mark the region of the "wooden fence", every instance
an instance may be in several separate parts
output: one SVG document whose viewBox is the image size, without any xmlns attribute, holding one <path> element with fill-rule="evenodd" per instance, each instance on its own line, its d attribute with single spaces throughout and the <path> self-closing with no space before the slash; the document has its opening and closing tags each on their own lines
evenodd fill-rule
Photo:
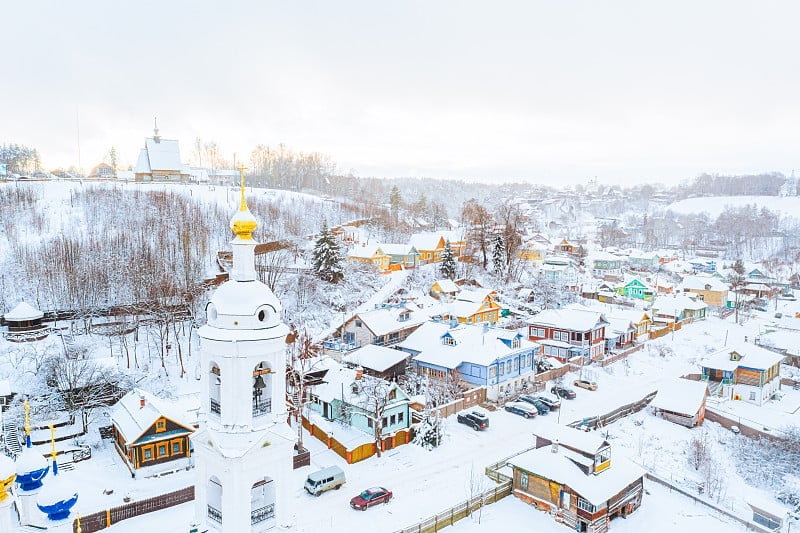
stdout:
<svg viewBox="0 0 800 533">
<path fill-rule="evenodd" d="M 452 525 L 456 522 L 470 516 L 484 506 L 495 502 L 511 494 L 512 490 L 512 485 L 511 481 L 506 481 L 500 485 L 483 493 L 458 504 L 442 512 L 423 520 L 416 524 L 409 526 L 397 531 L 396 533 L 433 533 Z"/>
<path fill-rule="evenodd" d="M 364 443 L 350 450 L 342 443 L 326 433 L 323 429 L 311 423 L 307 418 L 302 417 L 302 426 L 315 438 L 327 445 L 327 447 L 351 464 L 368 458 L 377 453 L 375 442 Z M 413 432 L 410 427 L 406 430 L 400 430 L 391 435 L 384 437 L 381 442 L 381 451 L 383 452 L 408 443 L 413 439 Z"/>
<path fill-rule="evenodd" d="M 102 530 L 126 519 L 164 509 L 194 500 L 195 494 L 195 487 L 191 486 L 173 492 L 116 507 L 103 511 L 81 517 L 81 527 L 82 533 L 91 533 Z M 73 523 L 73 533 L 77 533 L 77 519 Z"/>
<path fill-rule="evenodd" d="M 461 398 L 433 409 L 431 411 L 437 412 L 443 419 L 465 409 L 478 405 L 486 401 L 486 387 L 478 387 L 464 392 Z"/>
<path fill-rule="evenodd" d="M 599 427 L 603 427 L 629 415 L 642 410 L 652 401 L 657 392 L 653 391 L 640 400 L 622 406 L 606 414 L 587 418 L 573 422 L 567 425 L 577 428 L 580 427 L 585 428 L 596 429 Z"/>
<path fill-rule="evenodd" d="M 641 350 L 644 348 L 644 344 L 640 344 L 638 345 L 613 355 L 609 357 L 608 356 L 596 362 L 599 366 L 604 367 L 627 357 L 631 354 Z"/>
<path fill-rule="evenodd" d="M 762 427 L 764 427 L 757 422 L 739 417 L 731 418 L 707 407 L 705 413 L 705 420 L 715 422 L 730 430 L 732 426 L 737 426 L 742 435 L 753 438 L 764 438 L 774 440 L 780 439 L 783 434 L 782 430 L 774 430 L 782 435 L 771 434 L 747 425 L 748 421 L 751 424 L 758 424 Z M 745 419 L 745 424 L 741 421 Z"/>
<path fill-rule="evenodd" d="M 752 522 L 742 518 L 696 495 L 685 489 L 681 488 L 662 478 L 648 472 L 644 476 L 648 480 L 662 485 L 683 495 L 691 499 L 695 502 L 709 507 L 721 514 L 736 521 L 745 526 L 747 530 L 751 530 L 760 533 L 774 533 L 774 531 L 760 526 Z"/>
</svg>

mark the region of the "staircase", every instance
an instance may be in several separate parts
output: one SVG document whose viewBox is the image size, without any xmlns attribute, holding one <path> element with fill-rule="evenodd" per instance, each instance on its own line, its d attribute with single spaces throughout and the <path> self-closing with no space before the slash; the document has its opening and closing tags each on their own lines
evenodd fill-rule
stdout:
<svg viewBox="0 0 800 533">
<path fill-rule="evenodd" d="M 21 453 L 22 449 L 16 424 L 12 421 L 7 423 L 3 422 L 2 431 L 4 440 L 4 444 L 7 454 L 13 458 L 15 458 Z"/>
<path fill-rule="evenodd" d="M 73 461 L 69 460 L 66 460 L 62 462 L 58 462 L 58 468 L 59 472 L 66 471 L 71 471 L 75 469 L 75 466 Z"/>
</svg>

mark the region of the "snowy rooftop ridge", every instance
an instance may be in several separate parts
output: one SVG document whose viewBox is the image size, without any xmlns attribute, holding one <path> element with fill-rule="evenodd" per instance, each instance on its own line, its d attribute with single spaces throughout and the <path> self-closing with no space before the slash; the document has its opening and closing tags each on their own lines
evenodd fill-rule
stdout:
<svg viewBox="0 0 800 533">
<path fill-rule="evenodd" d="M 403 351 L 377 345 L 369 344 L 354 351 L 343 358 L 343 362 L 361 366 L 379 372 L 385 371 L 409 357 L 408 353 Z"/>
<path fill-rule="evenodd" d="M 726 347 L 718 351 L 713 353 L 707 358 L 699 362 L 701 367 L 712 368 L 723 370 L 732 370 L 741 367 L 759 370 L 766 370 L 779 363 L 784 359 L 783 355 L 766 349 L 749 342 L 741 342 L 739 343 L 733 343 Z M 731 357 L 734 352 L 740 356 L 737 360 L 732 360 Z"/>
<path fill-rule="evenodd" d="M 188 429 L 189 425 L 182 421 L 182 416 L 164 402 L 151 394 L 140 389 L 133 389 L 121 398 L 113 408 L 111 414 L 111 420 L 116 425 L 126 442 L 131 443 L 136 442 L 160 417 L 164 416 Z"/>
<path fill-rule="evenodd" d="M 527 320 L 527 323 L 533 325 L 541 325 L 564 328 L 576 331 L 586 331 L 592 329 L 601 322 L 608 322 L 601 312 L 585 309 L 565 308 L 563 309 L 549 309 L 542 312 Z"/>
</svg>

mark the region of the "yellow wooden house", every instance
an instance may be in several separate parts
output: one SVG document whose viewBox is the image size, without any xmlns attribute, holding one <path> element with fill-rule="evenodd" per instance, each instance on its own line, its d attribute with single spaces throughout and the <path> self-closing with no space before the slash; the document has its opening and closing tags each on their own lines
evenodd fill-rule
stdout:
<svg viewBox="0 0 800 533">
<path fill-rule="evenodd" d="M 441 261 L 442 253 L 446 243 L 445 239 L 441 234 L 433 233 L 420 233 L 412 235 L 409 244 L 415 248 L 419 254 L 419 264 L 424 265 L 424 264 L 433 263 Z"/>
<path fill-rule="evenodd" d="M 372 264 L 381 272 L 385 272 L 389 270 L 390 260 L 390 256 L 382 251 L 379 245 L 369 245 L 365 243 L 355 246 L 348 251 L 347 259 L 354 262 L 365 264 Z"/>
<path fill-rule="evenodd" d="M 480 290 L 461 290 L 452 304 L 451 316 L 456 319 L 461 323 L 495 323 L 499 320 L 502 307 L 496 303 L 496 292 L 490 289 L 484 289 Z"/>
</svg>

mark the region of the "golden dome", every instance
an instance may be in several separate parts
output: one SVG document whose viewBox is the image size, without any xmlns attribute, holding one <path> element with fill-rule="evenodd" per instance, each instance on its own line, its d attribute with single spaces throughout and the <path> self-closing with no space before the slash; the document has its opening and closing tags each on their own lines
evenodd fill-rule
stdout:
<svg viewBox="0 0 800 533">
<path fill-rule="evenodd" d="M 248 208 L 245 200 L 244 177 L 244 172 L 246 169 L 240 166 L 241 176 L 241 197 L 240 210 L 232 217 L 230 224 L 231 229 L 236 236 L 244 240 L 252 240 L 252 234 L 258 226 L 257 221 Z"/>
</svg>

